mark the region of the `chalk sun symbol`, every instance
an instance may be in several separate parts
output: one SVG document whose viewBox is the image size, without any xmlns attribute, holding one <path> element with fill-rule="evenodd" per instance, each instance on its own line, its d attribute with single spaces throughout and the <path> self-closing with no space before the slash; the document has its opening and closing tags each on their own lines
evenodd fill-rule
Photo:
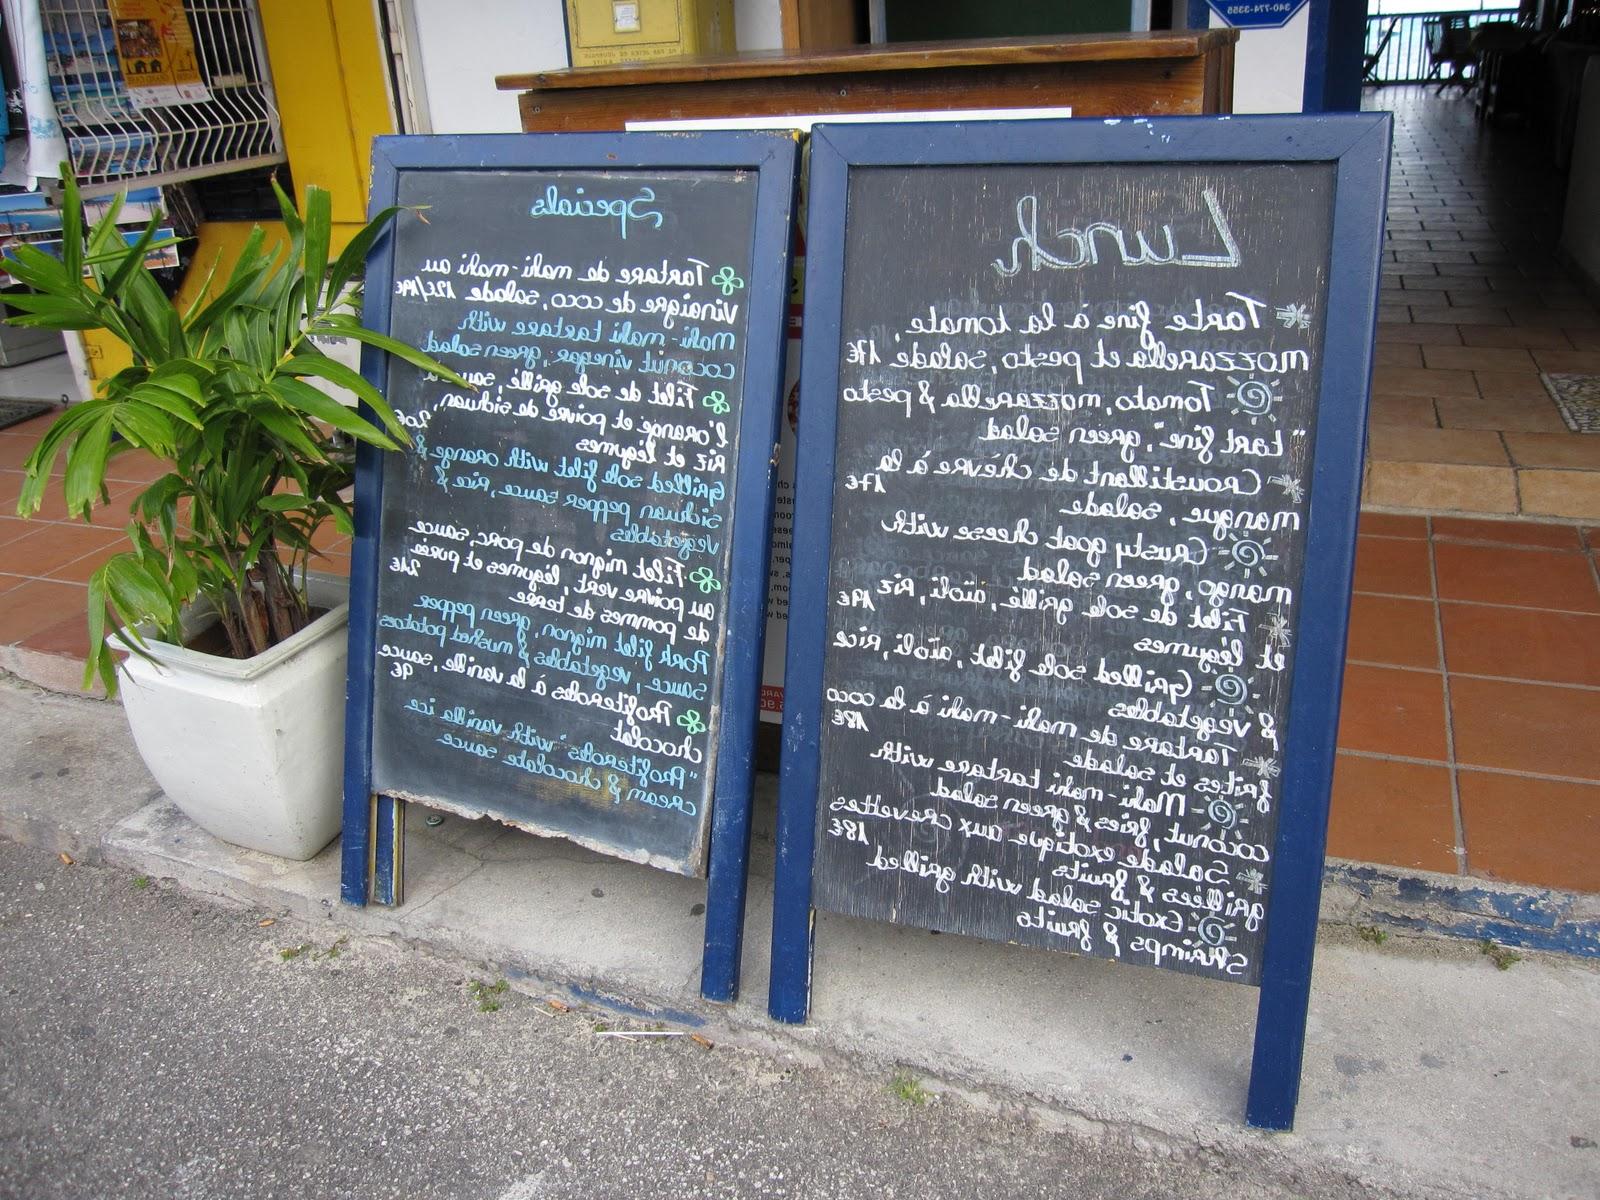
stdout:
<svg viewBox="0 0 1600 1200">
<path fill-rule="evenodd" d="M 1258 379 L 1240 379 L 1230 376 L 1229 381 L 1235 389 L 1231 398 L 1236 410 L 1249 418 L 1253 427 L 1258 419 L 1271 416 L 1274 405 L 1281 402 L 1282 398 L 1267 381 Z"/>
<path fill-rule="evenodd" d="M 1229 561 L 1225 565 L 1231 569 L 1236 568 L 1240 570 L 1247 576 L 1254 574 L 1264 577 L 1269 573 L 1269 564 L 1278 560 L 1279 556 L 1270 552 L 1268 546 L 1254 539 L 1241 537 L 1228 546 Z"/>
</svg>

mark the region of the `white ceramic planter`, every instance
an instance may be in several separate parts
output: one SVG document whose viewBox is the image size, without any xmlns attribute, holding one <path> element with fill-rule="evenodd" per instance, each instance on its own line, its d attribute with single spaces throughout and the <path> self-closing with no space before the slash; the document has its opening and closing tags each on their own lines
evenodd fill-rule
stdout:
<svg viewBox="0 0 1600 1200">
<path fill-rule="evenodd" d="M 290 859 L 309 860 L 340 831 L 348 588 L 345 580 L 312 574 L 309 589 L 313 606 L 330 609 L 292 638 L 247 661 L 209 655 L 146 638 L 145 646 L 154 661 L 130 654 L 122 664 L 121 696 L 136 744 L 148 768 L 169 798 L 199 826 L 226 842 Z M 197 607 L 185 620 L 186 638 L 216 620 L 214 609 Z"/>
</svg>

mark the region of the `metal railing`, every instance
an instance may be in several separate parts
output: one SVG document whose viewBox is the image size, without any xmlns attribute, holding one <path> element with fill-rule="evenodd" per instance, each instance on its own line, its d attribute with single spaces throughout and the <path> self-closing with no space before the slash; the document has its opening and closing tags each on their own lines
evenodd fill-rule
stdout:
<svg viewBox="0 0 1600 1200">
<path fill-rule="evenodd" d="M 1450 68 L 1436 65 L 1429 45 L 1427 23 L 1449 17 L 1465 17 L 1470 26 L 1492 21 L 1515 21 L 1519 11 L 1514 8 L 1493 10 L 1463 13 L 1458 11 L 1373 15 L 1367 17 L 1365 49 L 1366 61 L 1371 64 L 1365 71 L 1364 83 L 1378 85 L 1436 81 L 1450 76 Z"/>
</svg>

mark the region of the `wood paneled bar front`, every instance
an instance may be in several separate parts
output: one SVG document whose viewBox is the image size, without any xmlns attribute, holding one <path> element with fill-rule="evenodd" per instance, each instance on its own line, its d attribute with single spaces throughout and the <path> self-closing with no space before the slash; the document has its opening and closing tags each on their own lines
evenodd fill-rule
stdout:
<svg viewBox="0 0 1600 1200">
<path fill-rule="evenodd" d="M 627 121 L 872 112 L 1069 106 L 1076 117 L 1230 113 L 1235 29 L 1210 29 L 1046 38 L 1013 38 L 796 51 L 768 51 L 498 76 L 499 89 L 517 91 L 524 132 L 620 130 Z"/>
</svg>

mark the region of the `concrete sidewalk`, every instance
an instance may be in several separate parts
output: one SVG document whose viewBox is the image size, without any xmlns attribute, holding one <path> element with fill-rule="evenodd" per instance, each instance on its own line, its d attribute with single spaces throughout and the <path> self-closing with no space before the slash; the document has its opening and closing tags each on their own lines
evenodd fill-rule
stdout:
<svg viewBox="0 0 1600 1200">
<path fill-rule="evenodd" d="M 1301 1173 L 1312 1196 L 1318 1180 L 1349 1178 L 1409 1196 L 1594 1197 L 1600 1182 L 1600 963 L 1533 953 L 1502 971 L 1472 943 L 1393 937 L 1379 945 L 1327 924 L 1318 955 L 1299 1121 L 1292 1136 L 1248 1131 L 1242 1117 L 1257 993 L 1207 980 L 818 914 L 813 1019 L 805 1028 L 778 1026 L 764 1016 L 772 866 L 770 778 L 762 777 L 741 1002 L 727 1009 L 701 1003 L 697 988 L 705 885 L 497 826 L 450 817 L 436 830 L 414 820 L 407 852 L 407 904 L 396 910 L 340 905 L 336 848 L 303 865 L 225 847 L 194 827 L 154 791 L 113 705 L 54 696 L 12 683 L 1 687 L 0 835 L 178 881 L 183 887 L 361 932 L 405 938 L 494 964 L 511 979 L 701 1027 L 777 1056 L 825 1054 L 909 1067 L 955 1087 L 1050 1109 L 1076 1130 L 1138 1140 L 1156 1154 L 1240 1156 Z"/>
</svg>

